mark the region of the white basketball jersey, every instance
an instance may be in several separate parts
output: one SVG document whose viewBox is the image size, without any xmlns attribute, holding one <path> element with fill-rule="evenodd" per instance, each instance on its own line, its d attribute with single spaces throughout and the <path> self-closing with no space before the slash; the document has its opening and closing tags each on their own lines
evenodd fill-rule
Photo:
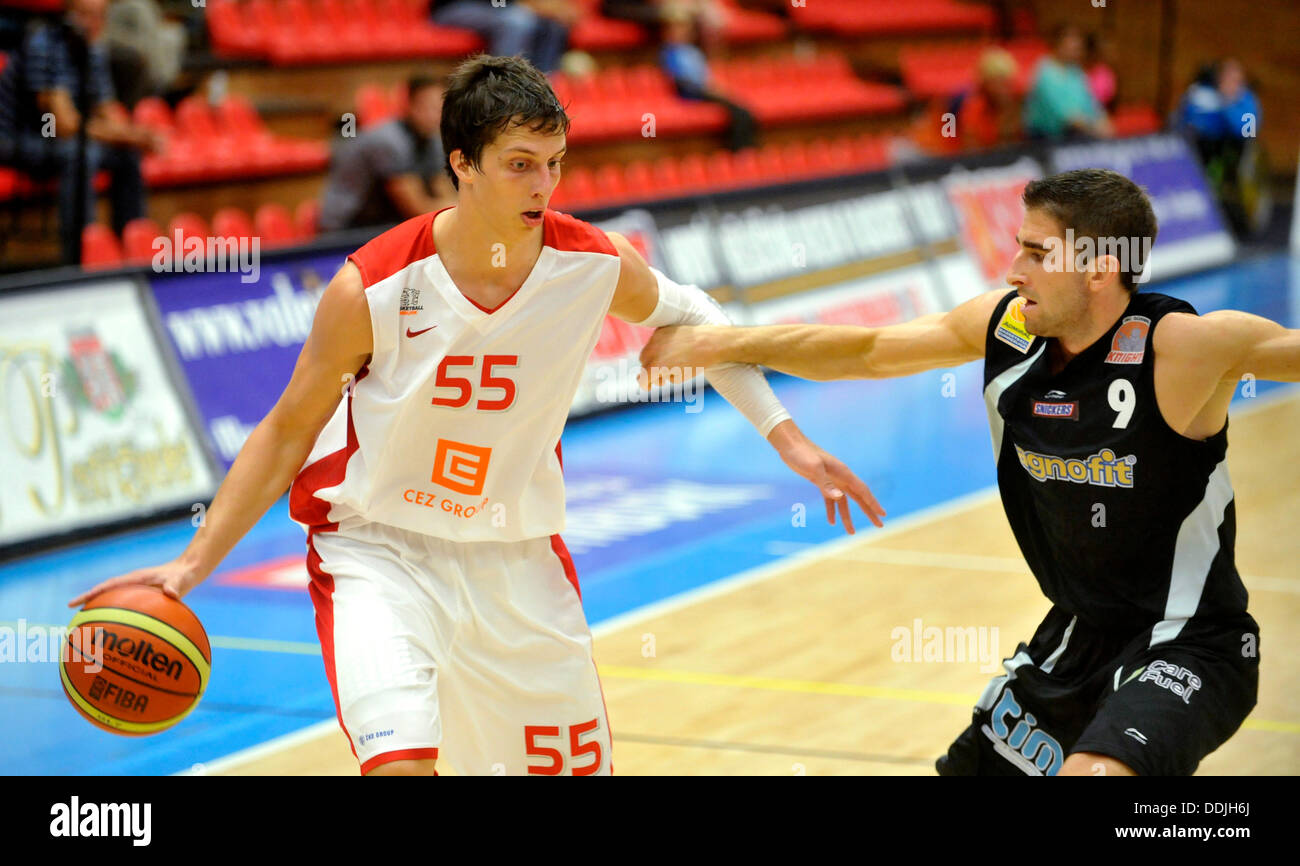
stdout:
<svg viewBox="0 0 1300 866">
<path fill-rule="evenodd" d="M 544 215 L 542 253 L 520 289 L 492 312 L 467 299 L 452 281 L 433 245 L 433 213 L 411 219 L 373 239 L 350 257 L 363 277 L 373 330 L 373 355 L 324 429 L 291 489 L 291 516 L 310 529 L 325 531 L 356 522 L 375 522 L 454 541 L 518 541 L 562 532 L 565 506 L 559 441 L 571 404 L 611 301 L 621 266 L 616 249 L 602 231 L 571 216 L 548 210 Z"/>
</svg>

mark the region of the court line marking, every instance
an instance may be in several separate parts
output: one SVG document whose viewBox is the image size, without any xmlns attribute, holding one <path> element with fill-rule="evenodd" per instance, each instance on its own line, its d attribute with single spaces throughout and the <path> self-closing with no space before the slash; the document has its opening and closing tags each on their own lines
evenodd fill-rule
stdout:
<svg viewBox="0 0 1300 866">
<path fill-rule="evenodd" d="M 886 527 L 826 541 L 780 561 L 763 565 L 604 620 L 592 627 L 593 638 L 605 636 L 628 626 L 671 613 L 679 609 L 759 583 L 829 555 L 833 556 L 855 545 L 893 536 L 929 522 L 952 516 L 998 497 L 997 486 L 993 485 L 957 498 L 925 508 L 892 522 Z M 332 728 L 337 730 L 337 720 L 326 720 L 314 725 L 206 763 L 209 772 L 218 772 L 274 753 L 320 736 Z M 1300 399 L 1300 388 L 1282 388 L 1260 397 L 1251 398 L 1253 403 L 1229 414 L 1230 420 Z M 1242 728 L 1293 733 L 1300 733 L 1300 724 L 1247 719 Z"/>
<path fill-rule="evenodd" d="M 928 551 L 864 546 L 854 550 L 825 557 L 838 560 L 918 567 L 929 567 L 976 571 L 1003 572 L 1024 576 L 1032 576 L 1023 558 L 964 554 L 935 553 Z M 1300 579 L 1271 577 L 1255 575 L 1241 575 L 1249 590 L 1300 594 Z M 765 545 L 765 551 L 778 556 L 799 552 L 814 546 L 804 542 L 772 541 Z"/>
<path fill-rule="evenodd" d="M 177 772 L 173 775 L 186 776 L 195 776 L 221 774 L 243 764 L 270 757 L 275 754 L 327 736 L 332 732 L 343 734 L 336 718 L 323 720 L 306 727 L 212 761 L 194 764 L 190 769 Z"/>
<path fill-rule="evenodd" d="M 694 671 L 667 669 L 647 670 L 633 667 L 613 665 L 598 665 L 601 677 L 622 679 L 667 682 L 693 685 L 733 687 L 757 690 L 872 698 L 889 700 L 956 705 L 972 708 L 979 696 L 977 692 L 967 693 L 886 687 L 822 681 L 813 681 L 771 677 L 709 673 Z"/>
<path fill-rule="evenodd" d="M 635 743 L 769 754 L 834 759 L 873 763 L 900 764 L 933 767 L 934 758 L 885 755 L 837 750 L 815 749 L 805 749 L 750 743 L 624 733 L 615 738 L 618 743 Z"/>
</svg>

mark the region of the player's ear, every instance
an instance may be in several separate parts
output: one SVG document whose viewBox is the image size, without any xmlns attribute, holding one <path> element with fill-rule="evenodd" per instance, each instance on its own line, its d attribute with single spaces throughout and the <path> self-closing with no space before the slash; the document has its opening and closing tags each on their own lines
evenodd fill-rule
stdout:
<svg viewBox="0 0 1300 866">
<path fill-rule="evenodd" d="M 1093 264 L 1088 273 L 1089 287 L 1095 290 L 1105 289 L 1113 285 L 1120 286 L 1120 262 L 1116 256 L 1108 254 L 1095 256 L 1093 260 Z"/>
<path fill-rule="evenodd" d="M 453 171 L 461 184 L 472 182 L 472 178 L 473 170 L 463 150 L 457 148 L 448 155 L 449 163 Z"/>
</svg>

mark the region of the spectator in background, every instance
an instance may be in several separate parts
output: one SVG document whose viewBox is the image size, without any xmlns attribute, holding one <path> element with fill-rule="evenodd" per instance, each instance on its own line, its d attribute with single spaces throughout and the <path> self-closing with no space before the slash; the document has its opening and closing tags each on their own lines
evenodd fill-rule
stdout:
<svg viewBox="0 0 1300 866">
<path fill-rule="evenodd" d="M 684 98 L 712 102 L 721 106 L 727 111 L 730 118 L 725 145 L 732 151 L 753 147 L 757 139 L 757 122 L 748 110 L 726 97 L 711 81 L 707 58 L 697 41 L 711 48 L 719 41 L 723 12 L 710 0 L 604 0 L 601 11 L 608 17 L 632 21 L 657 29 L 660 41 L 660 66 L 672 81 L 678 94 Z"/>
<path fill-rule="evenodd" d="M 1258 134 L 1259 103 L 1246 81 L 1243 66 L 1234 59 L 1228 59 L 1203 69 L 1182 97 L 1175 115 L 1176 126 L 1194 136 L 1204 156 L 1212 156 L 1227 145 L 1241 142 Z"/>
<path fill-rule="evenodd" d="M 1254 143 L 1258 134 L 1260 111 L 1258 100 L 1248 85 L 1243 66 L 1236 59 L 1228 59 L 1203 68 L 1181 99 L 1173 117 L 1174 125 L 1193 139 L 1212 185 L 1235 232 L 1242 238 L 1248 233 L 1249 215 L 1255 209 L 1246 202 L 1245 190 L 1254 190 L 1258 182 Z"/>
<path fill-rule="evenodd" d="M 353 139 L 344 139 L 335 151 L 321 202 L 320 230 L 325 231 L 393 224 L 455 203 L 455 195 L 445 171 L 446 158 L 439 135 L 443 90 L 438 80 L 417 75 L 408 81 L 408 106 L 404 116 L 370 128 Z"/>
<path fill-rule="evenodd" d="M 181 71 L 185 46 L 185 32 L 180 24 L 166 21 L 157 0 L 115 0 L 109 8 L 104 38 L 107 45 L 115 90 L 122 102 L 131 108 L 143 98 L 165 92 L 177 79 Z"/>
<path fill-rule="evenodd" d="M 9 164 L 38 179 L 59 178 L 59 231 L 64 262 L 79 262 L 81 229 L 96 218 L 93 180 L 98 171 L 109 171 L 113 229 L 120 234 L 129 220 L 145 215 L 145 193 L 141 170 L 141 150 L 155 150 L 161 142 L 152 131 L 134 124 L 115 98 L 106 50 L 100 38 L 104 29 L 108 0 L 67 0 L 63 22 L 34 29 L 0 75 L 0 164 Z M 79 173 L 78 138 L 84 119 L 86 142 L 84 173 Z M 84 85 L 87 103 L 78 105 Z M 80 224 L 77 219 L 79 202 L 82 209 Z"/>
<path fill-rule="evenodd" d="M 1078 137 L 1111 137 L 1112 130 L 1109 120 L 1089 87 L 1088 79 L 1081 65 L 1084 60 L 1085 41 L 1079 28 L 1068 24 L 1058 28 L 1055 35 L 1053 53 L 1041 61 L 1035 71 L 1024 108 L 1024 127 L 1029 137 L 1055 139 Z"/>
<path fill-rule="evenodd" d="M 1022 137 L 1020 114 L 1022 110 L 1016 82 L 1019 67 L 1012 55 L 1004 49 L 990 48 L 982 54 L 977 66 L 976 84 L 960 101 L 955 110 L 958 139 L 962 148 L 990 148 L 1019 141 Z"/>
<path fill-rule="evenodd" d="M 440 25 L 476 31 L 487 43 L 487 53 L 497 56 L 523 56 L 544 73 L 556 72 L 567 47 L 569 31 L 581 15 L 581 10 L 573 0 L 510 0 L 500 7 L 489 0 L 433 0 L 433 20 Z"/>
<path fill-rule="evenodd" d="M 1086 73 L 1090 90 L 1100 106 L 1108 113 L 1113 111 L 1117 100 L 1117 77 L 1113 68 L 1114 42 L 1107 37 L 1089 33 L 1086 40 Z"/>
<path fill-rule="evenodd" d="M 691 21 L 701 44 L 707 53 L 712 53 L 721 43 L 721 31 L 724 20 L 724 12 L 714 0 L 602 0 L 601 11 L 605 17 L 630 21 L 645 26 L 662 37 L 664 28 L 674 22 Z"/>
</svg>

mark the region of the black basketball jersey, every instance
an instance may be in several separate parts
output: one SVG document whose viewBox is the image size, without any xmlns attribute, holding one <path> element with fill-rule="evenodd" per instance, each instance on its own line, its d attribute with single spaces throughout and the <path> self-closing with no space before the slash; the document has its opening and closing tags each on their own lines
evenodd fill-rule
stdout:
<svg viewBox="0 0 1300 866">
<path fill-rule="evenodd" d="M 1226 461 L 1227 427 L 1203 442 L 1184 437 L 1168 426 L 1158 408 L 1155 394 L 1152 337 L 1162 317 L 1171 312 L 1196 313 L 1189 303 L 1159 294 L 1137 292 L 1111 329 L 1053 376 L 1050 365 L 1050 338 L 1035 337 L 1024 331 L 1021 302 L 1014 290 L 998 303 L 987 330 L 984 386 L 1002 501 L 1017 542 L 1046 596 L 1056 605 L 1096 628 L 1137 632 L 1152 627 L 1152 645 L 1178 636 L 1191 617 L 1237 617 L 1246 610 L 1247 595 L 1234 564 L 1235 512 Z"/>
</svg>

